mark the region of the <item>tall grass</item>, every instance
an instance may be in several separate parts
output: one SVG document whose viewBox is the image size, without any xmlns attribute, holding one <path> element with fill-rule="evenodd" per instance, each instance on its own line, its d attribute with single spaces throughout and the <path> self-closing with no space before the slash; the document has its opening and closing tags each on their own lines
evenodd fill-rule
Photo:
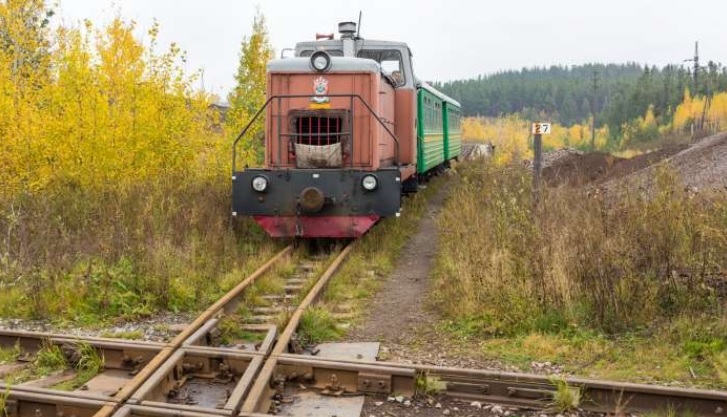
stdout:
<svg viewBox="0 0 727 417">
<path fill-rule="evenodd" d="M 200 308 L 208 304 L 272 253 L 276 246 L 249 220 L 232 220 L 229 211 L 229 185 L 225 179 L 192 180 L 182 177 L 163 177 L 153 181 L 116 189 L 111 185 L 102 191 L 93 191 L 70 183 L 59 184 L 45 192 L 0 202 L 0 290 L 3 294 L 0 306 L 0 316 L 27 317 L 51 317 L 72 320 L 93 320 L 105 316 L 136 316 L 149 314 L 161 309 L 176 311 Z"/>
<path fill-rule="evenodd" d="M 655 188 L 651 191 L 635 190 L 605 195 L 595 190 L 560 188 L 544 190 L 539 207 L 533 204 L 530 175 L 518 167 L 498 168 L 493 166 L 465 165 L 460 167 L 461 181 L 456 185 L 439 221 L 441 238 L 436 270 L 436 304 L 442 312 L 465 330 L 488 334 L 519 334 L 535 331 L 563 331 L 574 325 L 612 333 L 647 327 L 655 323 L 686 317 L 722 317 L 727 287 L 725 279 L 727 244 L 727 195 L 723 193 L 692 195 L 667 168 L 659 170 Z"/>
</svg>

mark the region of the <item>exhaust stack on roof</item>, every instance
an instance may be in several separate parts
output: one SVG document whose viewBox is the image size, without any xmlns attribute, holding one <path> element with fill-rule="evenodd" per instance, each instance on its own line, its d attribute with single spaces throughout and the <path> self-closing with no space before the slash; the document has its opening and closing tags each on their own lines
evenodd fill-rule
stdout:
<svg viewBox="0 0 727 417">
<path fill-rule="evenodd" d="M 346 57 L 355 57 L 355 51 L 354 40 L 357 26 L 355 22 L 341 22 L 338 26 L 339 31 L 340 35 L 343 45 L 343 55 Z"/>
<path fill-rule="evenodd" d="M 356 31 L 356 26 L 357 26 L 355 22 L 342 22 L 338 24 L 338 29 L 341 36 L 341 39 L 345 39 L 349 38 L 354 39 Z"/>
</svg>

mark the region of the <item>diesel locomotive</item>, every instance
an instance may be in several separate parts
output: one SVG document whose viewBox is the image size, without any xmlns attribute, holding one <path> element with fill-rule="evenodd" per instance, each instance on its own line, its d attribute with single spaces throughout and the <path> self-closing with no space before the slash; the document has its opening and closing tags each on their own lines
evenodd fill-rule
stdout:
<svg viewBox="0 0 727 417">
<path fill-rule="evenodd" d="M 461 154 L 460 104 L 415 77 L 410 49 L 405 43 L 363 39 L 357 35 L 355 22 L 339 23 L 340 38 L 329 35 L 315 41 L 297 43 L 293 57 L 272 60 L 267 65 L 266 102 L 233 144 L 232 203 L 233 216 L 251 216 L 271 237 L 328 238 L 355 238 L 361 236 L 382 218 L 400 214 L 402 192 L 416 192 L 420 181 L 444 168 Z M 255 121 L 264 116 L 265 165 L 260 168 L 239 168 L 237 158 L 238 145 L 250 138 L 246 135 Z"/>
</svg>

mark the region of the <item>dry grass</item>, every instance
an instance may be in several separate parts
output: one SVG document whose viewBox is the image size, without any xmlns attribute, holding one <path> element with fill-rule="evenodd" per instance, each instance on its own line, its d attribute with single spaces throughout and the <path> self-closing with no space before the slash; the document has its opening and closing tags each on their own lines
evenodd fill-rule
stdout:
<svg viewBox="0 0 727 417">
<path fill-rule="evenodd" d="M 707 378 L 706 385 L 714 384 L 727 348 L 725 305 L 727 294 L 727 195 L 723 193 L 694 195 L 685 190 L 670 172 L 660 169 L 655 188 L 648 193 L 637 190 L 617 196 L 606 196 L 586 190 L 560 188 L 544 190 L 540 206 L 533 205 L 530 175 L 516 167 L 501 168 L 479 165 L 460 165 L 461 181 L 455 186 L 440 219 L 440 254 L 437 260 L 434 304 L 447 320 L 446 327 L 458 335 L 479 336 L 485 353 L 503 355 L 507 360 L 524 366 L 531 360 L 549 360 L 570 365 L 578 371 L 577 362 L 586 363 L 596 376 L 606 375 L 633 380 L 640 372 L 645 378 L 690 380 Z M 633 366 L 649 355 L 656 355 L 655 363 Z M 656 340 L 664 346 L 663 351 L 652 345 Z"/>
<path fill-rule="evenodd" d="M 441 249 L 437 269 L 438 307 L 450 317 L 469 317 L 490 325 L 487 331 L 494 334 L 536 329 L 546 331 L 571 324 L 613 332 L 650 325 L 655 321 L 691 314 L 721 314 L 724 276 L 727 262 L 722 255 L 727 252 L 727 194 L 694 196 L 685 191 L 668 172 L 660 171 L 656 189 L 649 196 L 631 192 L 620 200 L 586 191 L 562 188 L 545 191 L 541 205 L 535 210 L 532 200 L 529 175 L 515 168 L 500 170 L 493 167 L 462 167 L 462 180 L 456 187 L 440 219 Z"/>
<path fill-rule="evenodd" d="M 577 410 L 581 404 L 582 398 L 582 389 L 579 387 L 570 386 L 564 377 L 553 377 L 551 380 L 556 389 L 553 394 L 553 400 L 549 407 L 553 411 L 560 413 Z"/>
<path fill-rule="evenodd" d="M 103 191 L 91 191 L 68 184 L 59 184 L 46 193 L 0 201 L 0 290 L 2 297 L 0 316 L 27 317 L 50 317 L 78 322 L 92 322 L 104 317 L 129 317 L 147 315 L 163 309 L 175 311 L 194 310 L 209 304 L 272 254 L 277 247 L 249 220 L 231 220 L 229 213 L 229 185 L 226 179 L 190 182 L 182 178 L 160 178 L 157 182 L 139 184 L 127 189 L 109 188 Z"/>
</svg>

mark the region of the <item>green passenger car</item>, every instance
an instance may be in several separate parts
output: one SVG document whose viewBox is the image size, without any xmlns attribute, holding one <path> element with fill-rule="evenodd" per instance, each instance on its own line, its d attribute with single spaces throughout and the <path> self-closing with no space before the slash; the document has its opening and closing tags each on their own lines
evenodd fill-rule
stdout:
<svg viewBox="0 0 727 417">
<path fill-rule="evenodd" d="M 461 112 L 460 107 L 449 102 L 444 102 L 444 132 L 445 154 L 445 159 L 448 161 L 458 157 L 461 153 L 462 148 L 461 133 Z"/>
<path fill-rule="evenodd" d="M 459 157 L 461 149 L 460 119 L 461 115 L 459 103 L 425 83 L 418 89 L 417 106 L 417 174 L 422 175 L 431 171 L 436 168 L 447 165 L 449 161 Z"/>
</svg>

